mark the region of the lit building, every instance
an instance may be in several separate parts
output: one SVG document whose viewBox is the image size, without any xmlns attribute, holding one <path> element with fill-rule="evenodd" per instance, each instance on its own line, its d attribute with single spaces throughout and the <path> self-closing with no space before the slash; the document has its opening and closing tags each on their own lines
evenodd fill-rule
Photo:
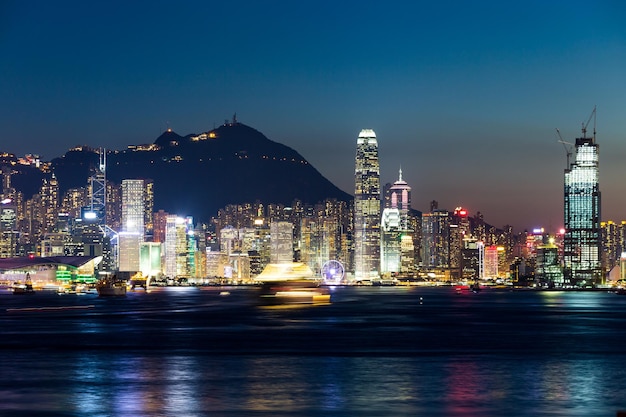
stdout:
<svg viewBox="0 0 626 417">
<path fill-rule="evenodd" d="M 154 222 L 153 212 L 154 210 L 154 183 L 152 179 L 144 180 L 144 221 L 145 233 L 151 235 L 153 234 Z"/>
<path fill-rule="evenodd" d="M 119 251 L 118 258 L 118 270 L 121 272 L 130 272 L 134 273 L 140 270 L 140 247 L 143 242 L 143 237 L 140 233 L 134 232 L 118 232 L 118 247 Z"/>
<path fill-rule="evenodd" d="M 274 264 L 283 263 L 289 263 L 293 262 L 293 225 L 288 222 L 279 221 L 270 223 L 270 242 L 271 246 L 270 255 L 270 263 Z"/>
<path fill-rule="evenodd" d="M 143 180 L 137 179 L 126 179 L 122 181 L 121 189 L 122 193 L 122 220 L 121 222 L 122 230 L 118 235 L 119 254 L 118 255 L 119 271 L 136 273 L 135 272 L 140 271 L 140 247 L 144 240 L 144 184 Z"/>
<path fill-rule="evenodd" d="M 537 246 L 535 273 L 535 280 L 540 285 L 550 287 L 563 287 L 563 271 L 560 264 L 560 260 L 558 255 L 559 249 L 554 243 L 554 238 L 548 243 Z"/>
<path fill-rule="evenodd" d="M 168 215 L 166 219 L 166 229 L 164 247 L 164 254 L 165 274 L 170 278 L 188 277 L 189 271 L 188 272 L 187 253 L 188 249 L 187 242 L 187 219 L 174 215 Z"/>
<path fill-rule="evenodd" d="M 575 161 L 569 165 L 565 171 L 564 192 L 564 279 L 566 284 L 577 286 L 591 285 L 601 283 L 603 277 L 601 263 L 600 203 L 601 199 L 598 178 L 598 146 L 595 142 L 595 133 L 593 138 L 587 138 L 583 128 L 583 137 L 576 139 L 576 152 Z"/>
<path fill-rule="evenodd" d="M 398 180 L 393 185 L 385 187 L 384 207 L 381 222 L 381 274 L 398 273 L 404 275 L 409 275 L 415 271 L 415 253 L 413 240 L 415 231 L 410 216 L 411 188 L 402 178 L 402 172 L 400 168 Z"/>
<path fill-rule="evenodd" d="M 139 269 L 143 276 L 150 278 L 159 276 L 162 272 L 161 260 L 162 244 L 157 242 L 144 242 L 140 244 Z"/>
<path fill-rule="evenodd" d="M 463 248 L 461 252 L 461 277 L 465 280 L 477 280 L 483 277 L 484 255 L 484 247 L 483 243 L 472 238 L 466 238 L 463 242 Z"/>
<path fill-rule="evenodd" d="M 377 139 L 374 131 L 370 129 L 363 129 L 358 136 L 355 163 L 354 231 L 354 268 L 356 280 L 367 279 L 378 279 L 380 263 L 380 223 L 381 219 L 380 186 L 380 176 Z"/>
<path fill-rule="evenodd" d="M 483 278 L 489 278 L 494 279 L 499 276 L 499 253 L 503 252 L 505 248 L 492 245 L 484 247 L 484 274 Z"/>
<path fill-rule="evenodd" d="M 16 226 L 16 208 L 10 199 L 7 199 L 0 202 L 0 258 L 15 257 L 16 253 L 18 241 L 18 232 Z"/>
<path fill-rule="evenodd" d="M 434 209 L 433 212 L 422 214 L 422 260 L 423 266 L 427 269 L 450 269 L 450 219 L 449 212 L 445 210 Z"/>
<path fill-rule="evenodd" d="M 611 220 L 600 224 L 601 229 L 602 265 L 605 271 L 609 271 L 614 267 L 619 264 L 621 255 L 623 251 L 623 244 L 621 240 L 621 227 Z"/>
<path fill-rule="evenodd" d="M 380 257 L 381 261 L 380 267 L 380 271 L 383 276 L 400 273 L 401 268 L 401 240 L 403 231 L 401 225 L 402 222 L 400 212 L 397 208 L 384 208 L 381 221 Z"/>
<path fill-rule="evenodd" d="M 45 178 L 43 180 L 43 184 L 40 191 L 41 199 L 42 218 L 43 222 L 42 228 L 44 233 L 52 232 L 56 223 L 60 200 L 59 195 L 59 184 L 54 172 L 49 180 Z"/>
<path fill-rule="evenodd" d="M 156 242 L 161 242 L 161 243 L 165 242 L 165 237 L 167 221 L 167 216 L 170 214 L 163 210 L 159 210 L 153 214 L 153 241 Z"/>
<path fill-rule="evenodd" d="M 143 236 L 145 233 L 144 220 L 145 216 L 144 191 L 144 181 L 140 179 L 126 179 L 122 181 L 122 231 L 129 232 L 138 233 Z"/>
</svg>

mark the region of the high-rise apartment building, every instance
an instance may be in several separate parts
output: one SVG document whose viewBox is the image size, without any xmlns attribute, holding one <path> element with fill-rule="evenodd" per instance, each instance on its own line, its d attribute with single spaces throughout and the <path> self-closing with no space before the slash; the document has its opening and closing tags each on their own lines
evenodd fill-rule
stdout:
<svg viewBox="0 0 626 417">
<path fill-rule="evenodd" d="M 600 195 L 598 176 L 599 165 L 598 156 L 598 145 L 595 141 L 595 134 L 590 138 L 586 137 L 584 128 L 583 137 L 576 139 L 575 148 L 575 160 L 565 169 L 564 190 L 564 278 L 565 284 L 580 286 L 593 285 L 601 282 L 603 277 L 601 265 Z"/>
<path fill-rule="evenodd" d="M 43 224 L 42 228 L 44 233 L 52 232 L 56 223 L 57 217 L 59 210 L 60 199 L 59 194 L 59 185 L 57 179 L 53 172 L 50 179 L 44 178 L 43 180 L 43 184 L 40 191 L 41 197 L 41 205 Z"/>
<path fill-rule="evenodd" d="M 380 191 L 380 173 L 378 155 L 378 146 L 375 132 L 370 129 L 363 129 L 358 136 L 355 163 L 354 232 L 354 268 L 356 280 L 379 278 L 380 256 L 380 230 L 381 214 Z"/>
</svg>

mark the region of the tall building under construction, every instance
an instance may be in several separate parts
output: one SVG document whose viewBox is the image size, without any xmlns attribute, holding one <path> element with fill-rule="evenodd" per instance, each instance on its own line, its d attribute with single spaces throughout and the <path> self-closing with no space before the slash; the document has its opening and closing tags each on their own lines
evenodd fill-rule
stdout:
<svg viewBox="0 0 626 417">
<path fill-rule="evenodd" d="M 586 136 L 586 124 L 582 130 L 583 136 L 575 141 L 575 158 L 573 162 L 568 161 L 568 165 L 565 170 L 564 191 L 564 285 L 587 286 L 598 284 L 602 282 L 603 274 L 601 264 L 601 240 L 600 207 L 601 198 L 599 186 L 599 162 L 598 145 L 595 139 L 595 126 L 592 138 Z"/>
</svg>

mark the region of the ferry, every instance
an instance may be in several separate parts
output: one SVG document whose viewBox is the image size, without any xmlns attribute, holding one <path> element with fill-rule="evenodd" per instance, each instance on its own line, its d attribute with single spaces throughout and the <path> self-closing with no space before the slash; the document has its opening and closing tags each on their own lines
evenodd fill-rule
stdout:
<svg viewBox="0 0 626 417">
<path fill-rule="evenodd" d="M 115 275 L 108 277 L 104 278 L 98 281 L 96 285 L 96 289 L 99 296 L 103 297 L 108 296 L 125 296 L 127 291 L 127 283 L 124 281 L 118 280 Z"/>
</svg>

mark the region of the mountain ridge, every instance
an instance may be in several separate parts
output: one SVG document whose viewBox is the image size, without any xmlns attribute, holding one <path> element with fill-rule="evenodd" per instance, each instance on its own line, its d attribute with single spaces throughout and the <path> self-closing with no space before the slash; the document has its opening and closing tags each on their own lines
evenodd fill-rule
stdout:
<svg viewBox="0 0 626 417">
<path fill-rule="evenodd" d="M 154 181 L 155 210 L 161 209 L 176 214 L 189 214 L 201 220 L 207 220 L 221 208 L 229 204 L 252 203 L 256 201 L 288 205 L 296 199 L 312 204 L 328 199 L 349 201 L 353 197 L 336 187 L 294 149 L 269 139 L 254 128 L 235 122 L 226 124 L 205 133 L 182 136 L 168 129 L 149 145 L 131 145 L 127 150 L 107 152 L 107 180 L 120 184 L 123 179 L 144 178 Z M 99 155 L 92 149 L 77 148 L 51 161 L 51 167 L 59 182 L 61 195 L 70 188 L 84 187 L 98 162 Z"/>
</svg>

